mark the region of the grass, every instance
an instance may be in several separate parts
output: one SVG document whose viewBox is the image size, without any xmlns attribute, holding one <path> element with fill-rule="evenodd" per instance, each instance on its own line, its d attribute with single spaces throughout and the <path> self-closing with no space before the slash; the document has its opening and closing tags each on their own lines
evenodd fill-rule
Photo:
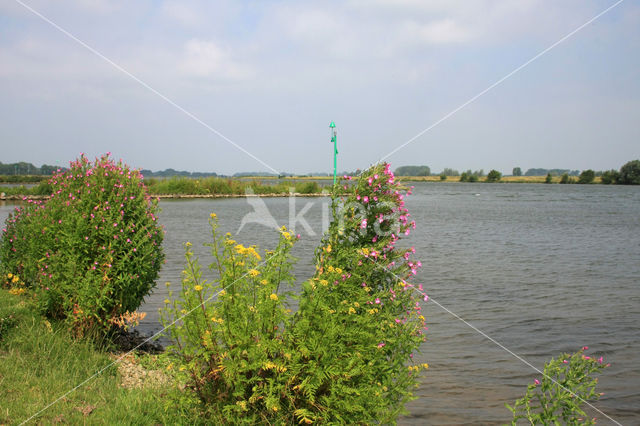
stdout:
<svg viewBox="0 0 640 426">
<path fill-rule="evenodd" d="M 199 179 L 195 178 L 177 176 L 169 178 L 149 178 L 145 179 L 150 194 L 155 196 L 172 195 L 245 195 L 247 188 L 259 195 L 273 194 L 286 195 L 291 191 L 298 194 L 317 194 L 322 192 L 323 186 L 318 184 L 317 180 L 327 180 L 327 186 L 331 184 L 332 177 L 297 177 L 284 179 L 275 184 L 268 184 L 263 182 L 265 178 L 255 177 L 231 178 L 208 177 Z M 0 187 L 0 193 L 5 193 L 6 196 L 48 196 L 51 192 L 51 186 L 46 182 L 42 182 L 30 188 L 22 186 L 14 187 Z M 411 182 L 458 182 L 461 176 L 448 176 L 446 180 L 442 181 L 439 175 L 433 176 L 408 176 L 398 177 L 400 181 Z M 546 176 L 503 176 L 498 183 L 545 183 Z M 554 176 L 552 180 L 554 184 L 560 182 L 560 176 Z M 601 184 L 601 177 L 596 177 L 593 184 Z M 487 177 L 482 177 L 476 182 L 484 182 Z M 577 176 L 572 178 L 577 181 Z"/>
<path fill-rule="evenodd" d="M 503 176 L 498 183 L 545 183 L 546 176 Z M 439 175 L 434 176 L 401 177 L 397 178 L 402 181 L 415 182 L 440 182 L 442 181 Z M 443 182 L 459 182 L 461 176 L 447 176 L 447 179 Z M 554 176 L 552 179 L 552 183 L 560 183 L 560 176 Z M 593 183 L 596 184 L 601 184 L 601 177 L 596 177 Z M 478 179 L 477 183 L 482 183 L 486 180 L 486 176 L 485 176 Z M 577 176 L 572 178 L 577 180 Z"/>
<path fill-rule="evenodd" d="M 173 386 L 128 389 L 121 386 L 122 378 L 112 360 L 113 355 L 89 342 L 74 340 L 65 328 L 41 318 L 27 297 L 13 295 L 0 288 L 0 424 L 18 424 L 29 418 L 100 370 L 105 369 L 102 373 L 59 400 L 32 420 L 44 424 L 64 422 L 74 424 L 89 423 L 120 424 L 166 424 L 195 423 L 194 414 L 180 410 L 170 402 L 179 396 Z M 145 363 L 156 363 L 156 359 L 148 358 Z M 142 355 L 143 360 L 152 356 Z"/>
</svg>

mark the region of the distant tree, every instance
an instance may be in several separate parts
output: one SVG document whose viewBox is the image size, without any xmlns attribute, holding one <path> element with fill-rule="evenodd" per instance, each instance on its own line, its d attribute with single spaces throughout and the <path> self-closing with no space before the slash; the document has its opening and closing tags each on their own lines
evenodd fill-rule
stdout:
<svg viewBox="0 0 640 426">
<path fill-rule="evenodd" d="M 461 182 L 465 182 L 467 181 L 469 174 L 468 176 L 467 172 L 463 172 L 460 176 L 460 177 L 459 181 Z"/>
<path fill-rule="evenodd" d="M 618 182 L 622 184 L 640 185 L 640 160 L 634 160 L 628 162 L 622 166 L 620 170 Z"/>
<path fill-rule="evenodd" d="M 601 182 L 604 184 L 616 184 L 619 178 L 619 172 L 616 170 L 611 169 L 613 170 L 604 171 L 601 176 Z"/>
<path fill-rule="evenodd" d="M 428 176 L 432 173 L 429 167 L 425 165 L 421 166 L 402 166 L 397 168 L 394 173 L 398 176 Z"/>
<path fill-rule="evenodd" d="M 440 180 L 443 181 L 447 180 L 447 176 L 444 172 L 440 174 Z"/>
<path fill-rule="evenodd" d="M 587 169 L 587 170 L 582 171 L 579 176 L 578 181 L 579 184 L 591 184 L 594 180 L 595 176 L 595 172 L 591 169 Z"/>
<path fill-rule="evenodd" d="M 484 171 L 485 170 L 481 169 L 474 172 L 474 174 L 478 177 L 483 177 L 484 175 Z"/>
<path fill-rule="evenodd" d="M 477 182 L 478 180 L 478 175 L 474 173 L 471 174 L 467 176 L 467 182 Z"/>
<path fill-rule="evenodd" d="M 460 175 L 459 171 L 454 169 L 448 168 L 444 168 L 443 172 L 441 172 L 447 176 L 458 176 Z"/>
<path fill-rule="evenodd" d="M 549 184 L 552 183 L 552 177 L 551 173 L 547 173 L 545 180 L 545 183 Z"/>
<path fill-rule="evenodd" d="M 497 182 L 501 180 L 502 174 L 498 171 L 494 169 L 492 169 L 488 174 L 486 180 L 486 182 Z"/>
<path fill-rule="evenodd" d="M 566 184 L 573 183 L 572 179 L 569 176 L 568 172 L 566 172 L 562 174 L 560 181 L 561 184 Z"/>
<path fill-rule="evenodd" d="M 513 167 L 512 175 L 515 176 L 522 176 L 522 171 L 520 167 L 515 167 L 514 169 Z"/>
</svg>

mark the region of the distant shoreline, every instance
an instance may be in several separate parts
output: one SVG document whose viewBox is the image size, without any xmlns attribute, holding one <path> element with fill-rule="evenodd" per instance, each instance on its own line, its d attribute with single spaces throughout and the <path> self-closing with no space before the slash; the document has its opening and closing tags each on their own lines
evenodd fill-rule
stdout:
<svg viewBox="0 0 640 426">
<path fill-rule="evenodd" d="M 166 199 L 207 199 L 230 198 L 280 198 L 293 196 L 296 197 L 327 197 L 331 195 L 328 193 L 312 193 L 308 194 L 302 193 L 274 193 L 272 194 L 151 194 L 151 198 Z M 25 199 L 38 200 L 46 200 L 51 196 L 43 195 L 21 195 L 15 194 L 13 195 L 0 195 L 0 201 L 24 201 Z"/>
</svg>

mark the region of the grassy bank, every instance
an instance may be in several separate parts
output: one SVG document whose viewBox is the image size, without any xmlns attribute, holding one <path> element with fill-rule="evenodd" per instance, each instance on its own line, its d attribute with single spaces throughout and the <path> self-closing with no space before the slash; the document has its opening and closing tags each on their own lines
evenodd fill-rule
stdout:
<svg viewBox="0 0 640 426">
<path fill-rule="evenodd" d="M 303 194 L 312 194 L 322 192 L 322 187 L 316 182 L 283 180 L 274 185 L 264 183 L 258 179 L 240 179 L 209 177 L 208 178 L 196 179 L 185 177 L 173 177 L 168 179 L 149 178 L 144 180 L 151 194 L 156 195 L 205 195 L 209 194 L 230 195 L 244 195 L 248 187 L 255 194 L 287 194 L 291 192 Z"/>
<path fill-rule="evenodd" d="M 7 290 L 0 289 L 0 424 L 18 424 L 29 418 L 100 370 L 105 371 L 60 400 L 33 420 L 43 424 L 60 423 L 80 424 L 97 422 L 107 424 L 163 424 L 194 423 L 194 417 L 165 405 L 171 400 L 172 390 L 166 386 L 131 388 L 122 386 L 126 381 L 117 365 L 110 366 L 115 358 L 113 354 L 90 343 L 74 340 L 65 329 L 40 317 L 34 310 L 27 297 L 10 294 Z M 143 355 L 132 361 L 139 365 L 153 365 L 159 363 L 155 355 Z"/>
<path fill-rule="evenodd" d="M 210 177 L 199 179 L 184 177 L 173 177 L 168 179 L 156 178 L 145 179 L 150 194 L 156 196 L 244 196 L 248 189 L 257 195 L 286 195 L 292 192 L 299 194 L 320 194 L 324 188 L 329 188 L 332 178 L 322 177 L 309 177 L 287 178 L 274 184 L 264 182 L 269 179 L 255 177 L 231 178 Z M 19 186 L 13 187 L 4 187 L 0 184 L 0 194 L 4 193 L 4 198 L 11 198 L 27 196 L 46 197 L 51 193 L 51 186 L 46 182 L 42 182 L 32 187 Z M 399 177 L 399 181 L 412 182 L 442 182 L 446 183 L 459 182 L 461 176 L 447 176 L 447 180 L 443 180 L 438 176 L 417 176 L 413 177 Z M 546 176 L 505 176 L 497 183 L 545 183 Z M 556 184 L 560 183 L 560 176 L 554 176 L 551 183 Z M 593 184 L 601 184 L 601 177 L 595 177 Z M 318 180 L 327 180 L 327 186 L 318 184 Z M 485 182 L 486 177 L 481 177 L 477 182 Z"/>
<path fill-rule="evenodd" d="M 540 183 L 544 184 L 547 176 L 503 176 L 498 183 Z M 443 180 L 438 176 L 416 176 L 414 177 L 398 177 L 398 180 L 410 182 L 460 182 L 460 176 L 447 176 L 447 180 Z M 560 183 L 561 176 L 553 176 L 551 183 Z M 596 176 L 592 184 L 601 184 L 601 178 Z M 486 179 L 486 176 L 478 179 L 477 183 L 484 183 Z M 577 177 L 573 177 L 573 179 L 577 179 Z"/>
</svg>

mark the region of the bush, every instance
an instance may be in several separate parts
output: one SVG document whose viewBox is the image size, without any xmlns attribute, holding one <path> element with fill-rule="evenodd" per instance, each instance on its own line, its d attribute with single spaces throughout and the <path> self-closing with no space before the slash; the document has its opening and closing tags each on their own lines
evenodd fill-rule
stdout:
<svg viewBox="0 0 640 426">
<path fill-rule="evenodd" d="M 115 319 L 138 308 L 144 297 L 150 293 L 164 258 L 161 247 L 163 232 L 156 218 L 157 204 L 149 198 L 139 173 L 120 162 L 116 163 L 109 159 L 107 154 L 92 164 L 83 156 L 71 163 L 69 170 L 56 174 L 48 181 L 54 192 L 46 202 L 28 200 L 25 207 L 17 209 L 7 220 L 0 246 L 0 273 L 18 275 L 26 287 L 32 289 L 40 307 L 47 316 L 66 321 L 76 335 L 106 331 Z"/>
<path fill-rule="evenodd" d="M 486 180 L 486 182 L 497 182 L 501 180 L 502 174 L 498 171 L 494 169 L 492 169 L 488 174 Z"/>
<path fill-rule="evenodd" d="M 589 169 L 581 172 L 578 179 L 578 183 L 581 184 L 592 184 L 595 178 L 595 173 L 593 170 Z"/>
<path fill-rule="evenodd" d="M 412 250 L 395 249 L 395 243 L 416 225 L 408 219 L 401 191 L 387 165 L 378 165 L 362 174 L 354 184 L 339 188 L 347 194 L 340 200 L 334 188 L 332 224 L 316 254 L 316 274 L 302 284 L 298 312 L 287 310 L 288 288 L 293 282 L 291 249 L 296 239 L 283 227 L 277 248 L 261 255 L 255 246 L 244 246 L 231 239 L 231 235 L 218 236 L 215 213 L 210 220 L 213 241 L 210 245 L 214 261 L 210 268 L 215 269 L 219 277 L 216 281 L 204 280 L 197 260 L 186 242 L 186 266 L 178 301 L 167 300 L 161 317 L 173 336 L 178 374 L 182 375 L 211 422 L 288 424 L 297 423 L 392 423 L 412 398 L 411 389 L 417 384 L 418 374 L 426 365 L 411 365 L 412 354 L 423 341 L 424 318 L 420 313 L 416 289 L 405 280 L 414 274 L 421 263 L 410 260 Z"/>
<path fill-rule="evenodd" d="M 619 172 L 616 170 L 611 169 L 613 170 L 604 171 L 601 176 L 601 182 L 604 184 L 616 184 L 619 178 Z"/>
<path fill-rule="evenodd" d="M 640 160 L 634 160 L 628 162 L 620 168 L 618 183 L 636 185 L 640 185 Z"/>
<path fill-rule="evenodd" d="M 586 413 L 581 409 L 582 402 L 599 400 L 600 395 L 594 391 L 598 380 L 591 375 L 597 374 L 610 365 L 604 364 L 601 356 L 598 360 L 583 354 L 588 347 L 584 347 L 575 354 L 563 354 L 547 363 L 544 368 L 542 380 L 536 379 L 534 383 L 529 385 L 524 397 L 516 401 L 513 407 L 504 404 L 513 414 L 512 424 L 516 425 L 518 420 L 525 419 L 531 424 L 584 424 L 595 424 L 595 419 L 589 420 Z"/>
<path fill-rule="evenodd" d="M 568 173 L 564 172 L 562 175 L 559 183 L 562 184 L 569 184 L 574 183 L 574 180 L 570 177 Z"/>
<path fill-rule="evenodd" d="M 552 175 L 551 173 L 547 173 L 547 174 L 545 178 L 545 183 L 547 184 L 551 184 L 552 182 Z"/>
<path fill-rule="evenodd" d="M 441 181 L 445 181 L 447 180 L 447 176 L 444 172 L 440 174 L 440 179 Z"/>
</svg>

